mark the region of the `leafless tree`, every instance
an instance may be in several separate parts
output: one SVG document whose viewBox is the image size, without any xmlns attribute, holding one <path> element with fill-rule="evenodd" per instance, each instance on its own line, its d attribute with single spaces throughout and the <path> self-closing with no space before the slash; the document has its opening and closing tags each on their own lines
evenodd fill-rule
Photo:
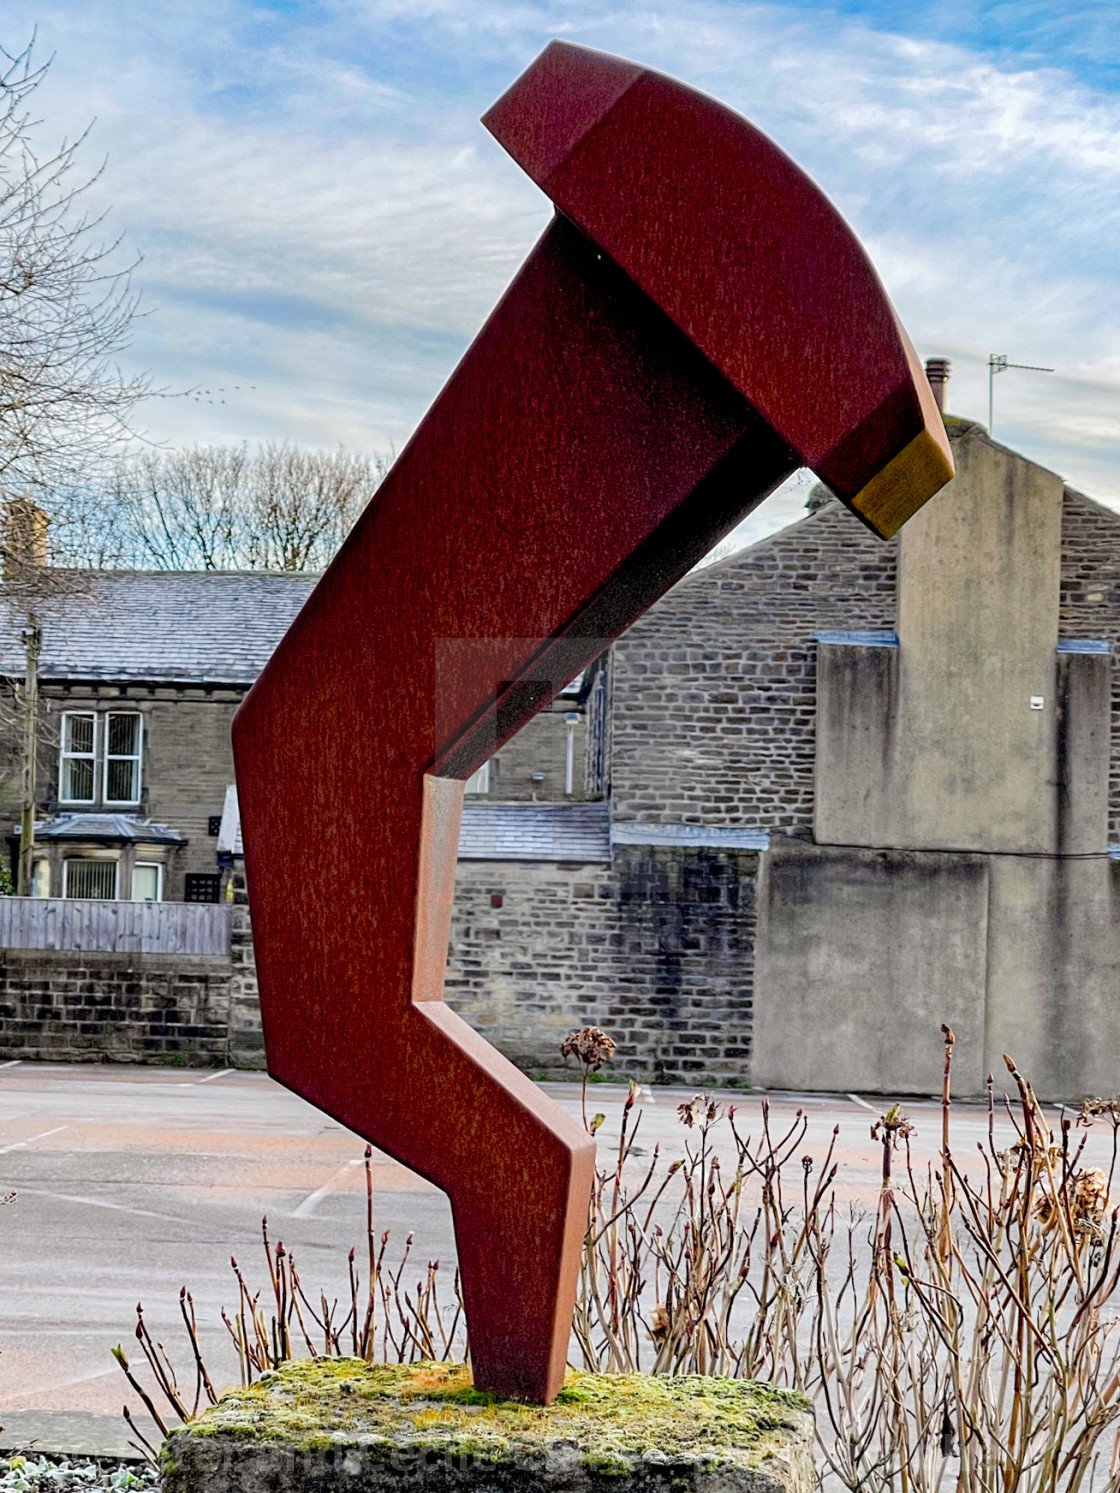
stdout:
<svg viewBox="0 0 1120 1493">
<path fill-rule="evenodd" d="M 30 494 L 49 511 L 51 493 L 90 469 L 91 462 L 126 435 L 129 413 L 149 390 L 146 379 L 122 375 L 114 359 L 128 344 L 137 303 L 131 284 L 131 265 L 119 269 L 119 244 L 100 237 L 102 219 L 83 210 L 82 198 L 97 178 L 79 170 L 79 154 L 86 135 L 45 152 L 38 147 L 39 125 L 29 111 L 29 102 L 48 66 L 34 63 L 33 43 L 14 56 L 0 48 L 0 493 L 10 498 Z"/>
<path fill-rule="evenodd" d="M 246 553 L 251 568 L 291 571 L 322 570 L 371 498 L 385 471 L 385 462 L 349 453 L 305 450 L 286 445 L 263 447 L 247 465 L 249 522 Z"/>
<path fill-rule="evenodd" d="M 93 537 L 98 538 L 96 513 L 114 513 L 117 551 L 113 564 L 152 569 L 183 570 L 235 569 L 243 549 L 246 451 L 244 447 L 201 447 L 170 451 L 144 451 L 124 458 L 109 472 L 101 495 L 95 495 Z M 75 557 L 91 564 L 95 555 Z"/>
<path fill-rule="evenodd" d="M 129 265 L 120 266 L 120 243 L 101 237 L 102 218 L 85 211 L 82 200 L 100 173 L 84 174 L 78 158 L 87 134 L 50 149 L 41 149 L 39 123 L 30 113 L 30 101 L 49 67 L 33 60 L 34 41 L 14 55 L 0 47 L 0 501 L 0 556 L 9 615 L 17 619 L 26 659 L 23 679 L 7 681 L 18 722 L 21 760 L 22 832 L 19 889 L 26 892 L 33 851 L 36 745 L 42 731 L 37 696 L 37 666 L 43 605 L 73 591 L 76 580 L 45 566 L 47 524 L 63 493 L 88 480 L 89 471 L 129 434 L 129 413 L 150 390 L 146 378 L 123 375 L 114 360 L 128 345 L 137 306 Z M 0 717 L 9 713 L 6 701 L 0 703 Z"/>
<path fill-rule="evenodd" d="M 338 451 L 306 450 L 287 444 L 267 444 L 251 450 L 246 446 L 205 446 L 167 451 L 141 451 L 118 461 L 101 481 L 75 493 L 59 516 L 55 543 L 69 564 L 98 568 L 126 566 L 174 570 L 231 570 L 316 571 L 324 569 L 375 491 L 387 464 L 380 458 Z"/>
</svg>

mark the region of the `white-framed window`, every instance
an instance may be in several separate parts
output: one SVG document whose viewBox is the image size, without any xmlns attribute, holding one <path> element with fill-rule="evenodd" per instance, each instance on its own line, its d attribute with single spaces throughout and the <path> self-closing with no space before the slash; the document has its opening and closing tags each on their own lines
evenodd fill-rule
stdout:
<svg viewBox="0 0 1120 1493">
<path fill-rule="evenodd" d="M 70 857 L 63 860 L 63 897 L 75 899 L 112 900 L 117 899 L 119 863 L 116 859 L 85 857 Z"/>
<path fill-rule="evenodd" d="M 139 712 L 115 713 L 106 714 L 104 725 L 104 770 L 103 801 L 107 804 L 134 804 L 139 802 L 141 794 L 141 770 L 143 719 Z"/>
<path fill-rule="evenodd" d="M 97 728 L 97 715 L 92 712 L 64 712 L 61 719 L 60 777 L 59 798 L 63 803 L 93 803 L 95 799 Z"/>
<path fill-rule="evenodd" d="M 94 711 L 67 711 L 61 716 L 60 749 L 59 802 L 65 804 L 95 804 L 100 787 L 101 801 L 107 805 L 135 805 L 140 803 L 142 786 L 143 716 L 135 711 L 109 712 L 100 717 Z"/>
<path fill-rule="evenodd" d="M 489 760 L 466 779 L 464 791 L 466 795 L 484 795 L 490 792 L 490 762 Z"/>
<path fill-rule="evenodd" d="M 131 895 L 131 901 L 158 902 L 162 900 L 162 880 L 163 866 L 158 863 L 135 862 L 133 869 Z"/>
</svg>

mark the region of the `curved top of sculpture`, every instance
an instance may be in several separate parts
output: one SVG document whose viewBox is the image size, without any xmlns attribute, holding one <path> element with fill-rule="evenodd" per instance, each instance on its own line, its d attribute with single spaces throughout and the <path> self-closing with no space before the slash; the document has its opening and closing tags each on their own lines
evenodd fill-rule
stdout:
<svg viewBox="0 0 1120 1493">
<path fill-rule="evenodd" d="M 954 472 L 943 423 L 916 355 L 861 245 L 831 203 L 789 157 L 748 121 L 713 99 L 639 65 L 560 41 L 552 43 L 483 118 L 484 125 L 563 212 L 649 295 L 795 452 L 881 537 L 890 537 Z"/>
</svg>

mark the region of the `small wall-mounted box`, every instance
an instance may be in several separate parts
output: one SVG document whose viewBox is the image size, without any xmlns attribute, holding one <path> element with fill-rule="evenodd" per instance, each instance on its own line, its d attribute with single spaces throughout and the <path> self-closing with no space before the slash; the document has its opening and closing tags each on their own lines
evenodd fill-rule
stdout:
<svg viewBox="0 0 1120 1493">
<path fill-rule="evenodd" d="M 1031 710 L 1040 711 L 1044 708 L 1045 701 L 1043 696 L 1039 695 L 1031 695 L 1029 703 Z"/>
</svg>

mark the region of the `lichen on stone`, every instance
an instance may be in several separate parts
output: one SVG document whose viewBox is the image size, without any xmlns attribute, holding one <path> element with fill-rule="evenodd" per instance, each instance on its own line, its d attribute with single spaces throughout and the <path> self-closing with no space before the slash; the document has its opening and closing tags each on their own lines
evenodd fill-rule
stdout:
<svg viewBox="0 0 1120 1493">
<path fill-rule="evenodd" d="M 702 1376 L 659 1378 L 642 1375 L 605 1375 L 571 1371 L 553 1405 L 543 1407 L 501 1399 L 474 1389 L 465 1366 L 426 1362 L 410 1365 L 371 1365 L 356 1359 L 299 1360 L 265 1376 L 250 1388 L 230 1391 L 199 1420 L 173 1434 L 165 1452 L 167 1471 L 177 1465 L 188 1441 L 211 1438 L 285 1447 L 302 1454 L 350 1444 L 376 1459 L 379 1449 L 494 1464 L 508 1460 L 551 1467 L 566 1460 L 596 1479 L 623 1476 L 645 1461 L 651 1471 L 660 1463 L 759 1465 L 805 1432 L 805 1397 L 764 1384 Z"/>
</svg>

